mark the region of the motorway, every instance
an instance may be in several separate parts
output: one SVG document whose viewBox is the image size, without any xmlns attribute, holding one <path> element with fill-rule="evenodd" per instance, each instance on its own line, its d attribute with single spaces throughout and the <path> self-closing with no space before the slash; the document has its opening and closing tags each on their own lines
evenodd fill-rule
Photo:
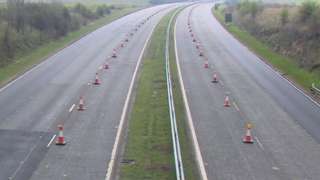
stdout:
<svg viewBox="0 0 320 180">
<path fill-rule="evenodd" d="M 213 3 L 196 4 L 187 8 L 181 12 L 177 19 L 175 35 L 178 60 L 180 67 L 184 86 L 202 157 L 208 179 L 213 180 L 316 180 L 320 178 L 320 107 L 292 85 L 277 72 L 273 70 L 226 31 L 212 15 L 211 10 Z M 243 144 L 242 139 L 245 133 L 245 122 L 251 122 L 253 126 L 252 132 L 255 142 L 251 144 Z M 226 94 L 230 97 L 232 107 L 224 107 L 224 101 Z M 214 72 L 218 75 L 219 83 L 211 83 Z M 206 60 L 210 68 L 204 67 Z M 201 50 L 203 57 L 198 56 Z M 195 47 L 199 43 L 200 50 Z M 194 37 L 197 42 L 192 42 Z"/>
<path fill-rule="evenodd" d="M 177 5 L 163 5 L 142 10 L 119 19 L 91 33 L 50 57 L 40 64 L 0 90 L 0 142 L 0 179 L 20 179 L 47 180 L 70 179 L 84 180 L 105 178 L 120 119 L 134 71 L 145 44 L 153 28 L 166 13 L 173 9 Z M 53 137 L 57 132 L 57 124 L 64 124 L 64 132 L 67 142 L 66 146 L 56 146 Z M 84 97 L 86 110 L 82 111 L 76 111 L 80 96 Z M 97 71 L 102 84 L 96 86 L 92 84 Z M 114 48 L 117 53 L 117 58 L 110 57 Z M 110 69 L 103 69 L 102 65 L 107 62 Z M 124 42 L 127 37 L 130 42 Z M 122 42 L 125 47 L 120 47 Z"/>
</svg>

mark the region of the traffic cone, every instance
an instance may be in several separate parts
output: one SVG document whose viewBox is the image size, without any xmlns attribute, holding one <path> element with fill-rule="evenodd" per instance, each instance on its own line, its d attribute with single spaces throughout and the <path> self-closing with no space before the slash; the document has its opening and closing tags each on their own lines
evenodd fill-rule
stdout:
<svg viewBox="0 0 320 180">
<path fill-rule="evenodd" d="M 121 43 L 120 46 L 122 49 L 124 47 L 124 43 Z"/>
<path fill-rule="evenodd" d="M 80 96 L 79 104 L 78 107 L 78 111 L 84 111 L 85 109 L 84 104 L 84 100 L 82 96 Z"/>
<path fill-rule="evenodd" d="M 243 140 L 243 143 L 248 143 L 252 144 L 254 142 L 253 139 L 252 135 L 251 134 L 251 125 L 247 124 L 246 131 L 245 137 L 244 135 L 242 142 Z"/>
<path fill-rule="evenodd" d="M 229 97 L 227 96 L 226 95 L 224 102 L 224 106 L 226 107 L 230 107 Z"/>
<path fill-rule="evenodd" d="M 104 69 L 109 69 L 109 66 L 106 62 L 104 65 Z"/>
<path fill-rule="evenodd" d="M 117 57 L 117 54 L 115 49 L 113 49 L 112 57 L 115 58 Z"/>
<path fill-rule="evenodd" d="M 63 133 L 63 128 L 64 130 L 63 125 L 58 125 L 58 132 L 59 130 L 58 136 L 56 141 L 56 145 L 65 145 L 66 143 Z"/>
<path fill-rule="evenodd" d="M 204 68 L 209 68 L 209 66 L 208 61 L 205 61 L 204 66 Z"/>
<path fill-rule="evenodd" d="M 197 43 L 196 46 L 197 49 L 200 49 L 200 43 Z"/>
<path fill-rule="evenodd" d="M 190 34 L 192 31 L 192 29 L 189 29 Z"/>
<path fill-rule="evenodd" d="M 194 35 L 195 34 L 191 33 L 191 37 L 194 37 Z"/>
<path fill-rule="evenodd" d="M 199 53 L 200 58 L 201 57 L 203 56 L 203 52 L 201 50 Z"/>
<path fill-rule="evenodd" d="M 218 83 L 218 81 L 217 74 L 215 72 L 213 75 L 212 83 Z"/>
<path fill-rule="evenodd" d="M 193 42 L 197 42 L 197 41 L 194 37 Z"/>
<path fill-rule="evenodd" d="M 100 85 L 101 83 L 99 78 L 98 73 L 96 73 L 95 80 L 93 84 L 96 85 Z"/>
<path fill-rule="evenodd" d="M 129 39 L 127 38 L 126 37 L 125 42 L 129 42 Z"/>
</svg>

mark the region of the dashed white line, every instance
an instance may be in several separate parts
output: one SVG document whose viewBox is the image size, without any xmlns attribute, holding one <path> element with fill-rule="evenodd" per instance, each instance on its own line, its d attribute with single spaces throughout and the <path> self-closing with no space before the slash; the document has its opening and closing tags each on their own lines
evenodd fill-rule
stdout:
<svg viewBox="0 0 320 180">
<path fill-rule="evenodd" d="M 240 111 L 240 110 L 236 103 L 234 101 L 233 104 L 235 108 L 239 113 Z"/>
<path fill-rule="evenodd" d="M 54 135 L 53 136 L 49 142 L 46 147 L 49 148 L 56 136 L 56 134 Z"/>
<path fill-rule="evenodd" d="M 75 104 L 74 104 L 70 107 L 69 112 L 72 112 L 75 106 Z"/>
<path fill-rule="evenodd" d="M 264 150 L 264 148 L 262 144 L 256 136 L 255 138 L 256 140 L 261 149 Z"/>
</svg>

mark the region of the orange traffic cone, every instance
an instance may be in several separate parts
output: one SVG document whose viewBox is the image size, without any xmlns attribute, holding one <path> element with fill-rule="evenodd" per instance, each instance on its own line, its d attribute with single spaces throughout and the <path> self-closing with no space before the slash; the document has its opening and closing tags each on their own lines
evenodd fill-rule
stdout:
<svg viewBox="0 0 320 180">
<path fill-rule="evenodd" d="M 229 97 L 227 96 L 226 95 L 224 102 L 224 106 L 226 107 L 230 107 Z"/>
<path fill-rule="evenodd" d="M 212 83 L 218 83 L 218 81 L 217 74 L 215 72 L 213 75 Z"/>
<path fill-rule="evenodd" d="M 252 135 L 251 134 L 251 126 L 253 126 L 249 123 L 247 123 L 246 132 L 245 136 L 244 136 L 242 141 L 244 142 L 242 143 L 248 143 L 252 144 L 254 142 L 253 139 Z"/>
<path fill-rule="evenodd" d="M 196 46 L 197 49 L 200 49 L 200 43 L 197 43 Z"/>
<path fill-rule="evenodd" d="M 66 143 L 63 133 L 63 128 L 64 130 L 63 125 L 58 125 L 58 132 L 59 130 L 58 136 L 56 141 L 56 145 L 65 145 Z"/>
<path fill-rule="evenodd" d="M 96 85 L 100 85 L 101 84 L 100 80 L 98 76 L 98 73 L 96 73 L 95 80 L 93 84 Z"/>
<path fill-rule="evenodd" d="M 109 69 L 109 66 L 106 62 L 104 65 L 104 69 Z"/>
<path fill-rule="evenodd" d="M 117 57 L 117 54 L 115 49 L 113 49 L 112 57 L 115 58 Z"/>
<path fill-rule="evenodd" d="M 204 68 L 209 68 L 209 66 L 208 61 L 205 61 L 204 66 Z"/>
<path fill-rule="evenodd" d="M 84 100 L 82 96 L 80 96 L 79 104 L 78 107 L 78 111 L 84 111 L 85 109 L 84 104 Z"/>
</svg>

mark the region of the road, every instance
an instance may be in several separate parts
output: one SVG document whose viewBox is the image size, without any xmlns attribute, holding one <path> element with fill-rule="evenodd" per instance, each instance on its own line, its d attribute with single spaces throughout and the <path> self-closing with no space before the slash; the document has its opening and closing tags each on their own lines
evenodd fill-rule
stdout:
<svg viewBox="0 0 320 180">
<path fill-rule="evenodd" d="M 293 86 L 277 72 L 273 70 L 227 32 L 211 14 L 212 3 L 194 5 L 182 11 L 177 20 L 175 37 L 179 62 L 184 86 L 204 163 L 208 179 L 219 180 L 315 180 L 320 178 L 320 130 L 320 107 Z M 245 122 L 252 122 L 253 128 L 254 144 L 243 144 L 242 139 L 245 133 Z M 191 33 L 200 44 L 204 57 L 199 57 L 199 51 L 192 39 Z M 226 95 L 230 96 L 231 107 L 224 107 L 224 100 Z M 212 83 L 212 77 L 215 72 L 219 79 L 219 83 Z M 203 68 L 207 58 L 209 68 Z M 188 22 L 193 31 L 189 33 Z"/>
<path fill-rule="evenodd" d="M 0 149 L 0 179 L 22 179 L 45 180 L 71 179 L 84 180 L 105 178 L 120 118 L 134 71 L 142 50 L 153 28 L 166 13 L 177 5 L 163 5 L 142 10 L 126 16 L 111 23 L 86 36 L 62 50 L 0 90 L 0 138 L 1 142 Z M 67 142 L 67 146 L 55 146 L 52 138 L 57 132 L 57 124 L 64 124 L 64 132 Z M 86 111 L 76 111 L 80 95 L 84 97 Z M 98 87 L 92 84 L 98 71 L 101 83 Z M 110 67 L 106 70 L 100 68 L 107 61 Z M 117 52 L 117 58 L 110 57 L 115 47 Z M 120 42 L 124 41 L 127 35 L 129 40 L 121 47 Z M 146 23 L 140 24 L 143 20 Z"/>
</svg>

